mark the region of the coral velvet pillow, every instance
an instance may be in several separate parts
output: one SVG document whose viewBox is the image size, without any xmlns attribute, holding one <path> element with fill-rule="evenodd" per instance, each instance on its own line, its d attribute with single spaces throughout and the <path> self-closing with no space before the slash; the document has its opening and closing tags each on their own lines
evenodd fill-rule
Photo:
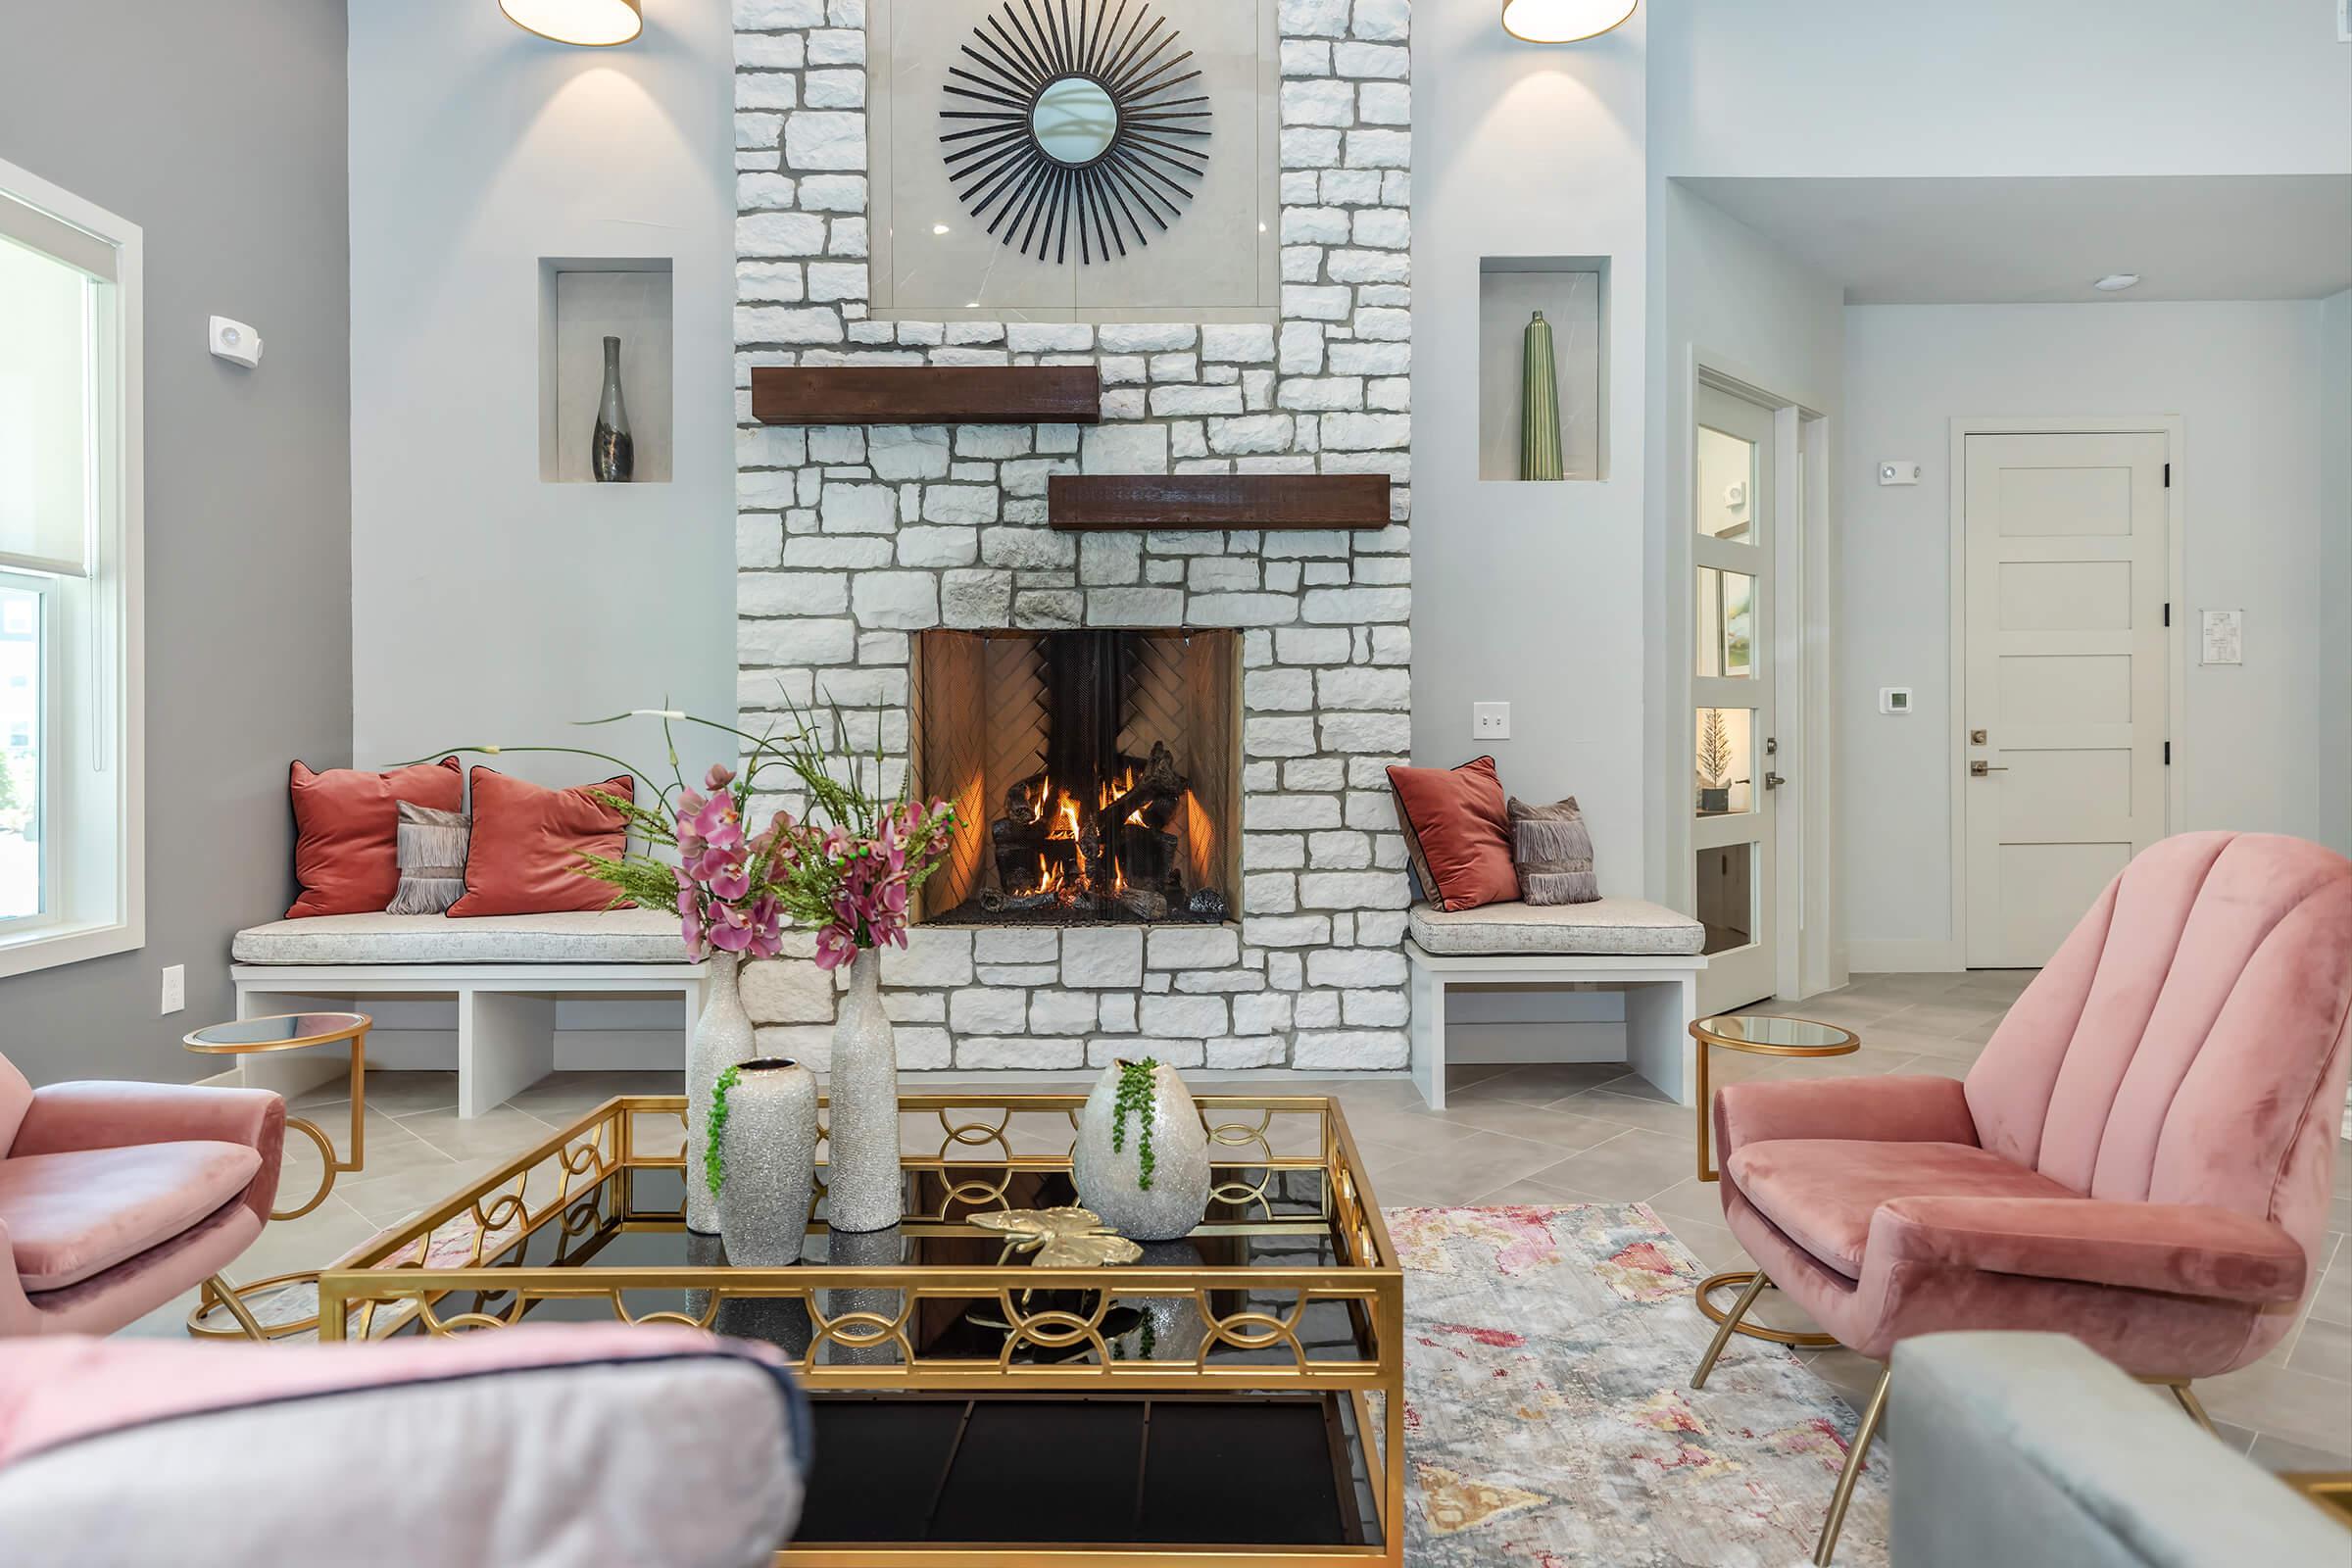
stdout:
<svg viewBox="0 0 2352 1568">
<path fill-rule="evenodd" d="M 394 897 L 399 881 L 396 843 L 399 803 L 404 801 L 454 812 L 463 806 L 465 782 L 456 757 L 431 764 L 420 763 L 378 773 L 344 769 L 314 770 L 297 760 L 289 769 L 289 796 L 296 823 L 295 871 L 301 890 L 286 918 L 383 911 Z"/>
<path fill-rule="evenodd" d="M 447 911 L 451 917 L 603 910 L 614 904 L 616 889 L 581 874 L 578 867 L 584 854 L 617 858 L 624 847 L 625 821 L 618 811 L 594 796 L 592 790 L 633 802 L 633 777 L 624 774 L 591 785 L 554 790 L 478 766 L 471 769 L 472 826 L 465 871 L 465 892 Z"/>
<path fill-rule="evenodd" d="M 1390 766 L 1387 771 L 1396 798 L 1413 868 L 1426 893 L 1450 911 L 1519 899 L 1504 797 L 1492 757 L 1481 757 L 1450 770 Z"/>
</svg>

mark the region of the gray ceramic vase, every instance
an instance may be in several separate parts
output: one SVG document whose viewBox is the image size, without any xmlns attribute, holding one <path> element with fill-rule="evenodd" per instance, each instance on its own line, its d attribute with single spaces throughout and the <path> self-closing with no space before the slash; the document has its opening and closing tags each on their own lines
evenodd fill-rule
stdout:
<svg viewBox="0 0 2352 1568">
<path fill-rule="evenodd" d="M 687 1108 L 686 1148 L 692 1154 L 688 1164 L 699 1172 L 700 1152 L 708 1148 L 707 1113 L 717 1077 L 727 1067 L 741 1064 L 756 1055 L 755 1028 L 742 1003 L 739 986 L 740 959 L 737 955 L 713 951 L 704 962 L 704 1005 L 688 1043 L 685 1066 Z M 685 1224 L 692 1233 L 715 1234 L 720 1227 L 713 1198 L 704 1180 L 690 1179 L 686 1182 Z"/>
<path fill-rule="evenodd" d="M 827 1162 L 825 1174 L 828 1226 L 836 1233 L 859 1234 L 887 1230 L 902 1220 L 904 1180 L 900 1160 L 900 1124 L 894 1030 L 881 1003 L 878 986 L 879 955 L 874 949 L 859 950 L 852 963 L 849 989 L 839 1002 L 828 1080 Z"/>
<path fill-rule="evenodd" d="M 1170 1241 L 1191 1233 L 1204 1215 L 1210 1183 L 1208 1137 L 1194 1101 L 1171 1066 L 1156 1064 L 1152 1072 L 1153 1093 L 1148 1114 L 1120 1113 L 1118 1100 L 1124 1062 L 1113 1062 L 1097 1081 L 1082 1110 L 1073 1154 L 1073 1178 L 1080 1202 L 1122 1236 L 1140 1242 Z M 1151 1187 L 1142 1186 L 1141 1152 L 1148 1141 L 1154 1159 Z"/>
<path fill-rule="evenodd" d="M 817 1094 L 813 1074 L 797 1062 L 775 1057 L 743 1062 L 726 1099 L 726 1116 L 720 1141 L 725 1174 L 715 1201 L 720 1232 L 730 1263 L 745 1267 L 775 1267 L 799 1263 L 810 1209 L 817 1132 Z"/>
</svg>

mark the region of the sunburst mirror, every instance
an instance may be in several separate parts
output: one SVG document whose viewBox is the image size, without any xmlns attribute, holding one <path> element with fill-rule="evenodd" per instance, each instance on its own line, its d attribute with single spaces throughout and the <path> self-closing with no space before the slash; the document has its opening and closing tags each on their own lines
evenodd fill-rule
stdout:
<svg viewBox="0 0 2352 1568">
<path fill-rule="evenodd" d="M 1141 248 L 1182 215 L 1206 167 L 1210 113 L 1178 29 L 1138 0 L 1008 0 L 977 27 L 958 51 L 978 70 L 950 66 L 941 140 L 951 180 L 963 204 L 1004 245 L 1060 265 L 1075 251 L 1082 266 L 1127 254 L 1130 241 Z"/>
</svg>

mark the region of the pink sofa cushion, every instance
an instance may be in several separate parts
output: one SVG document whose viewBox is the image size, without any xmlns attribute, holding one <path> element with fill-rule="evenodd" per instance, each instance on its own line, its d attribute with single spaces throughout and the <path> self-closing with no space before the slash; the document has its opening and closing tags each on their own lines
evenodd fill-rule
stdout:
<svg viewBox="0 0 2352 1568">
<path fill-rule="evenodd" d="M 1928 1197 L 2071 1199 L 2077 1196 L 2047 1178 L 1971 1145 L 1937 1142 L 1886 1143 L 1838 1139 L 1789 1139 L 1746 1145 L 1732 1154 L 1724 1166 L 1752 1204 L 1806 1251 L 1847 1278 L 1860 1278 L 1874 1215 L 1883 1203 L 1899 1199 Z"/>
<path fill-rule="evenodd" d="M 28 1294 L 57 1290 L 87 1280 L 185 1231 L 245 1192 L 260 1166 L 260 1152 L 250 1146 L 214 1141 L 180 1141 L 13 1157 L 0 1162 L 0 1217 L 13 1247 L 15 1268 Z"/>
<path fill-rule="evenodd" d="M 14 1142 L 21 1124 L 31 1102 L 32 1091 L 27 1080 L 5 1056 L 0 1056 L 0 1158 L 4 1158 Z"/>
</svg>

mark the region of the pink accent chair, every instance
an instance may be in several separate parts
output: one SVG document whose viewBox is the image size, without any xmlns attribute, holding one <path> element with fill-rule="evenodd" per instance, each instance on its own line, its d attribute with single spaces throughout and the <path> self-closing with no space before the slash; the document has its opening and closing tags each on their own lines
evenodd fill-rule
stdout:
<svg viewBox="0 0 2352 1568">
<path fill-rule="evenodd" d="M 283 1101 L 268 1091 L 124 1082 L 75 1082 L 34 1089 L 5 1057 L 0 1057 L 0 1338 L 60 1333 L 109 1334 L 218 1274 L 255 1240 L 269 1216 L 278 1178 L 284 1120 Z"/>
<path fill-rule="evenodd" d="M 2285 1336 L 2317 1279 L 2352 1046 L 2352 862 L 2318 845 L 2277 835 L 2202 832 L 2162 841 L 2127 865 L 2013 1006 L 1966 1078 L 1873 1077 L 1727 1084 L 1713 1103 L 1725 1220 L 1761 1271 L 1730 1313 L 1692 1382 L 1701 1387 L 1736 1324 L 1767 1282 L 1780 1288 L 1842 1345 L 1877 1360 L 1911 1336 L 1968 1329 L 2068 1333 L 2141 1380 L 2168 1385 L 2190 1416 L 2205 1419 L 2188 1384 L 2253 1363 Z M 1826 1564 L 1887 1396 L 1883 1377 L 1852 1443 L 1814 1561 Z"/>
</svg>

